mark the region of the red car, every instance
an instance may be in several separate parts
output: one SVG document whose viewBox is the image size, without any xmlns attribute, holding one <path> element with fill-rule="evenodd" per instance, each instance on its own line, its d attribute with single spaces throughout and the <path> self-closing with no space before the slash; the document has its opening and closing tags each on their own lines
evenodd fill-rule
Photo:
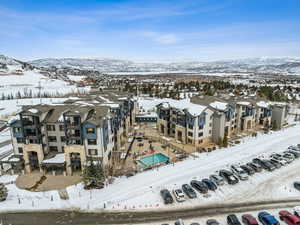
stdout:
<svg viewBox="0 0 300 225">
<path fill-rule="evenodd" d="M 246 225 L 258 225 L 258 223 L 255 217 L 254 217 L 250 214 L 245 214 L 243 215 L 242 216 L 242 222 Z"/>
<path fill-rule="evenodd" d="M 289 225 L 300 225 L 300 218 L 296 216 L 285 210 L 283 210 L 279 212 L 279 216 L 280 220 L 284 221 L 285 222 Z"/>
</svg>

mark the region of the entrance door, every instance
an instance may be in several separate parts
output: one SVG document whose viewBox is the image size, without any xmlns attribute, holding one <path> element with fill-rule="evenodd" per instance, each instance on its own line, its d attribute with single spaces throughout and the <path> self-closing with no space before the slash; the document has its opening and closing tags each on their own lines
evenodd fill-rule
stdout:
<svg viewBox="0 0 300 225">
<path fill-rule="evenodd" d="M 39 168 L 39 164 L 37 152 L 35 152 L 31 151 L 33 152 L 28 152 L 29 159 L 29 163 L 32 169 L 37 169 Z"/>
<path fill-rule="evenodd" d="M 70 157 L 72 171 L 76 171 L 81 170 L 81 164 L 80 153 L 72 153 L 71 152 Z"/>
</svg>

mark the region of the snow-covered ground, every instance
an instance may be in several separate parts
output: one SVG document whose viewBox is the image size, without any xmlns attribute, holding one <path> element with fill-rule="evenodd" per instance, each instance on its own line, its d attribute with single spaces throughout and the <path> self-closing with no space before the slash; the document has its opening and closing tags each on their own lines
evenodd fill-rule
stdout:
<svg viewBox="0 0 300 225">
<path fill-rule="evenodd" d="M 37 193 L 20 190 L 13 184 L 8 185 L 9 192 L 8 199 L 4 202 L 0 204 L 0 210 L 15 210 L 20 209 L 24 210 L 45 209 L 63 209 L 103 210 L 104 206 L 106 210 L 137 210 L 186 207 L 190 207 L 213 204 L 217 202 L 241 202 L 255 200 L 264 200 L 285 199 L 299 196 L 299 192 L 292 187 L 292 183 L 296 180 L 300 180 L 300 176 L 298 172 L 300 168 L 300 159 L 271 173 L 265 171 L 259 174 L 252 175 L 249 180 L 241 182 L 235 186 L 227 185 L 220 188 L 215 192 L 210 192 L 210 197 L 206 198 L 201 195 L 196 199 L 187 201 L 183 203 L 175 203 L 171 205 L 163 205 L 159 192 L 163 188 L 173 189 L 180 186 L 185 183 L 189 183 L 191 179 L 201 179 L 206 177 L 218 170 L 226 167 L 233 163 L 246 162 L 259 155 L 283 151 L 290 145 L 300 143 L 300 124 L 290 128 L 269 134 L 262 134 L 255 138 L 245 138 L 242 144 L 224 149 L 220 149 L 210 153 L 200 154 L 198 158 L 191 158 L 173 165 L 167 165 L 158 169 L 144 172 L 128 178 L 123 177 L 116 179 L 114 183 L 103 189 L 88 191 L 83 189 L 82 184 L 68 187 L 69 200 L 60 200 L 57 191 L 53 191 Z M 14 179 L 9 176 L 1 176 L 0 182 L 5 182 L 10 179 Z"/>
<path fill-rule="evenodd" d="M 67 82 L 61 80 L 55 79 L 51 79 L 43 75 L 37 70 L 26 70 L 28 71 L 23 71 L 23 75 L 19 75 L 9 74 L 0 76 L 0 97 L 6 97 L 9 95 L 16 97 L 19 95 L 24 96 L 36 96 L 40 93 L 42 95 L 55 96 L 59 96 L 70 93 L 83 93 L 88 91 L 90 89 L 87 87 L 78 87 L 71 85 Z"/>
</svg>

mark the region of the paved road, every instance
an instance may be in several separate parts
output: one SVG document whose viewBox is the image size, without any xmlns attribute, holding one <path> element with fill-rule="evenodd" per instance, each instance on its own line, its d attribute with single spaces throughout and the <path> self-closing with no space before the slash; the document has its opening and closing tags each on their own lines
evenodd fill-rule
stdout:
<svg viewBox="0 0 300 225">
<path fill-rule="evenodd" d="M 159 221 L 168 220 L 174 221 L 179 218 L 191 218 L 205 216 L 212 216 L 221 214 L 238 213 L 247 212 L 257 210 L 266 210 L 293 207 L 300 204 L 300 198 L 292 200 L 255 202 L 234 204 L 221 204 L 202 207 L 197 207 L 189 209 L 164 210 L 141 212 L 114 212 L 92 213 L 66 212 L 67 211 L 45 212 L 32 212 L 6 213 L 0 214 L 0 221 L 2 221 L 4 225 L 55 225 L 99 225 L 106 224 L 104 225 L 117 224 L 138 224 L 152 222 L 156 222 L 160 225 Z"/>
</svg>

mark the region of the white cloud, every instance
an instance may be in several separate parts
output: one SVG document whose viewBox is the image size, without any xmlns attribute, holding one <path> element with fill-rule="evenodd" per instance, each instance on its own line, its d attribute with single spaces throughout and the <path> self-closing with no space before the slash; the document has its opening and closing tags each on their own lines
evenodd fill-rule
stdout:
<svg viewBox="0 0 300 225">
<path fill-rule="evenodd" d="M 177 35 L 173 34 L 166 34 L 158 32 L 148 31 L 146 32 L 142 32 L 141 35 L 145 37 L 149 38 L 154 41 L 160 44 L 166 45 L 170 45 L 178 43 L 180 40 L 180 39 Z"/>
</svg>

